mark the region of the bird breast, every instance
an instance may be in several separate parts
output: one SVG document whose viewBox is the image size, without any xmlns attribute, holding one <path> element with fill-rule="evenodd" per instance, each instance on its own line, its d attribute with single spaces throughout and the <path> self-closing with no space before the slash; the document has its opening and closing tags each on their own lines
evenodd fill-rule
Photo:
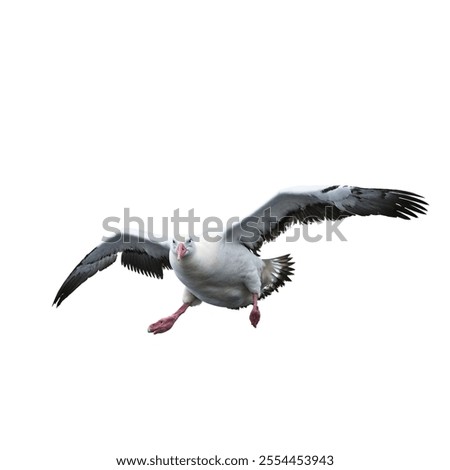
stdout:
<svg viewBox="0 0 450 470">
<path fill-rule="evenodd" d="M 204 301 L 211 304 L 235 308 L 248 304 L 252 297 L 248 287 L 254 285 L 255 292 L 259 291 L 261 275 L 263 268 L 263 261 L 241 245 L 237 244 L 215 243 L 196 243 L 196 251 L 178 261 L 171 253 L 171 264 L 178 278 L 195 296 Z"/>
</svg>

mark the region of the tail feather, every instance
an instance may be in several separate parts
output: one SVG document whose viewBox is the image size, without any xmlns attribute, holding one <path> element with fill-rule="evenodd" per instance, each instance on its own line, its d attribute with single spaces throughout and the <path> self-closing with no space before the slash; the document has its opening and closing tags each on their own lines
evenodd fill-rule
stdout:
<svg viewBox="0 0 450 470">
<path fill-rule="evenodd" d="M 290 255 L 289 254 L 280 257 L 269 259 L 263 259 L 265 265 L 262 276 L 262 289 L 260 299 L 262 299 L 268 296 L 275 291 L 277 292 L 280 287 L 284 286 L 285 282 L 290 282 L 294 271 L 292 267 L 294 263 Z"/>
</svg>

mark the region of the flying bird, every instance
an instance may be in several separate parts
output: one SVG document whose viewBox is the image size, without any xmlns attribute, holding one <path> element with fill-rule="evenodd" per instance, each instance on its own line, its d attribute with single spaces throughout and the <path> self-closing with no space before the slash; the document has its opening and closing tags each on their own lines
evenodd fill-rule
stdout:
<svg viewBox="0 0 450 470">
<path fill-rule="evenodd" d="M 58 307 L 65 299 L 90 277 L 114 263 L 120 252 L 122 265 L 139 273 L 161 279 L 165 270 L 173 269 L 177 277 L 185 286 L 181 307 L 174 313 L 148 326 L 148 332 L 156 334 L 168 331 L 188 308 L 204 302 L 217 306 L 235 309 L 251 306 L 250 323 L 256 327 L 260 319 L 259 301 L 275 292 L 292 278 L 294 262 L 289 254 L 271 259 L 262 259 L 259 255 L 263 243 L 273 240 L 295 223 L 304 224 L 326 220 L 336 220 L 355 215 L 363 216 L 376 215 L 406 219 L 426 213 L 426 203 L 422 196 L 402 190 L 359 188 L 361 187 L 336 185 L 334 186 L 309 188 L 299 187 L 283 190 L 250 215 L 228 228 L 213 240 L 205 234 L 197 238 L 192 235 L 181 240 L 160 241 L 150 235 L 121 232 L 104 241 L 88 254 L 73 270 L 59 289 L 53 304 Z"/>
</svg>

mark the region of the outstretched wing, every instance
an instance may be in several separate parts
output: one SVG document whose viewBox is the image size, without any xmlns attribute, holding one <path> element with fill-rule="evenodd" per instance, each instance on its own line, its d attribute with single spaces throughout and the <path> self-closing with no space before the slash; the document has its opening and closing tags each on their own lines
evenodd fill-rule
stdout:
<svg viewBox="0 0 450 470">
<path fill-rule="evenodd" d="M 371 215 L 381 215 L 409 219 L 420 214 L 425 214 L 427 205 L 422 196 L 409 192 L 400 190 L 365 188 L 335 185 L 336 186 L 307 188 L 299 187 L 289 189 L 282 191 L 253 213 L 226 231 L 225 238 L 227 242 L 239 242 L 255 253 L 257 253 L 265 241 L 273 240 L 294 223 L 306 224 L 326 220 L 335 220 L 354 215 L 366 216 Z"/>
<path fill-rule="evenodd" d="M 171 269 L 169 261 L 169 250 L 170 244 L 167 242 L 160 242 L 152 240 L 146 235 L 142 234 L 137 235 L 126 233 L 119 233 L 103 242 L 88 254 L 75 268 L 67 278 L 59 290 L 53 303 L 58 307 L 65 299 L 90 277 L 114 263 L 119 252 L 121 252 L 121 264 L 127 268 L 146 275 L 158 278 L 163 278 L 163 269 Z"/>
</svg>

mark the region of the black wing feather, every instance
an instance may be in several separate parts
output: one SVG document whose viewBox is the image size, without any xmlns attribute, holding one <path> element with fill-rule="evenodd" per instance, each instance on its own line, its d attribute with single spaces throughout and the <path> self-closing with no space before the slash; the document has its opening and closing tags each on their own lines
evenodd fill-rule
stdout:
<svg viewBox="0 0 450 470">
<path fill-rule="evenodd" d="M 125 233 L 126 234 L 117 234 L 99 245 L 87 255 L 83 259 L 75 268 L 67 278 L 60 288 L 53 303 L 57 307 L 72 293 L 82 284 L 96 273 L 105 269 L 116 261 L 118 252 L 122 252 L 121 259 L 122 265 L 133 271 L 150 276 L 163 279 L 163 269 L 171 269 L 169 258 L 169 249 L 168 244 L 153 241 L 143 235 L 137 236 Z"/>
<path fill-rule="evenodd" d="M 420 195 L 408 191 L 333 185 L 322 189 L 306 190 L 298 188 L 280 193 L 240 223 L 229 229 L 225 234 L 226 240 L 239 242 L 257 255 L 264 242 L 273 240 L 295 223 L 308 224 L 325 220 L 336 220 L 356 215 L 362 216 L 377 215 L 400 218 L 407 220 L 420 214 L 425 214 L 427 204 Z M 267 216 L 273 217 L 274 222 L 268 222 Z"/>
</svg>

